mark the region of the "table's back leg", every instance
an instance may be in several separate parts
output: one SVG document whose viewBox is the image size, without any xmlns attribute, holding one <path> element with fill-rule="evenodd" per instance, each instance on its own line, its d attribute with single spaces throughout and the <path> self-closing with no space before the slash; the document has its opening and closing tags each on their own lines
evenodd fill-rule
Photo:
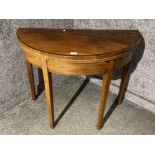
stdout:
<svg viewBox="0 0 155 155">
<path fill-rule="evenodd" d="M 29 63 L 25 58 L 25 61 L 27 69 L 28 75 L 30 86 L 32 98 L 34 101 L 36 98 L 35 89 L 34 78 L 32 65 L 33 64 Z"/>
<path fill-rule="evenodd" d="M 103 119 L 105 108 L 106 102 L 108 95 L 110 83 L 112 74 L 112 69 L 108 70 L 104 73 L 102 85 L 100 99 L 99 109 L 98 116 L 97 128 L 99 131 L 102 127 L 103 123 Z"/>
<path fill-rule="evenodd" d="M 54 114 L 53 99 L 52 84 L 52 76 L 50 75 L 52 75 L 49 71 L 48 73 L 47 62 L 46 58 L 41 58 L 42 64 L 43 75 L 44 79 L 45 91 L 47 103 L 47 107 L 49 116 L 50 126 L 52 128 L 54 128 Z"/>
<path fill-rule="evenodd" d="M 129 69 L 130 61 L 129 63 L 123 66 L 122 75 L 120 87 L 118 95 L 116 99 L 116 103 L 119 104 L 121 104 L 123 100 L 125 95 L 125 91 L 128 83 L 129 77 Z"/>
</svg>

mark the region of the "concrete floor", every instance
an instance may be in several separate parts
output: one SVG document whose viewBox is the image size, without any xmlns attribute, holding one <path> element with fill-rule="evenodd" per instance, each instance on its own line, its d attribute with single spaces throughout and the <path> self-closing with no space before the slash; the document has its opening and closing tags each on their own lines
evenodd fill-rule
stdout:
<svg viewBox="0 0 155 155">
<path fill-rule="evenodd" d="M 112 135 L 116 134 L 118 135 L 131 134 L 155 134 L 155 114 L 148 111 L 139 107 L 138 107 L 126 100 L 123 103 L 123 104 L 116 107 L 115 106 L 111 106 L 116 96 L 116 95 L 109 93 L 106 109 L 106 114 L 107 122 L 106 120 L 104 126 L 101 131 L 96 130 L 96 126 L 98 109 L 99 99 L 100 87 L 90 82 L 87 85 L 80 94 L 75 96 L 75 93 L 83 82 L 84 80 L 79 77 L 68 77 L 56 82 L 54 78 L 54 98 L 55 118 L 57 119 L 60 114 L 63 110 L 67 104 L 71 105 L 67 111 L 59 121 L 54 129 L 50 129 L 48 120 L 48 116 L 45 102 L 44 91 L 35 102 L 30 99 L 8 111 L 0 119 L 0 134 L 57 134 L 55 135 L 64 134 L 108 134 Z M 69 102 L 72 97 L 71 103 Z M 108 115 L 111 117 L 107 117 Z"/>
</svg>

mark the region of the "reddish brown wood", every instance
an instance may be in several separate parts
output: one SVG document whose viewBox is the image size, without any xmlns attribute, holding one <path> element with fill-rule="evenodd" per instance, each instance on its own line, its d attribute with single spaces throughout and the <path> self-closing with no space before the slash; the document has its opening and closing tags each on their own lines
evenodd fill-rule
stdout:
<svg viewBox="0 0 155 155">
<path fill-rule="evenodd" d="M 25 28 L 27 29 L 22 28 L 24 29 L 19 29 L 17 32 L 17 36 L 20 41 L 21 42 L 27 46 L 36 50 L 50 54 L 65 55 L 69 56 L 72 55 L 78 56 L 87 55 L 102 55 L 104 54 L 109 56 L 109 54 L 113 54 L 115 55 L 120 52 L 133 47 L 137 42 L 139 39 L 139 32 L 136 30 L 92 30 L 84 29 L 86 30 L 80 29 L 81 30 L 73 29 L 37 29 L 33 28 L 29 29 Z"/>
<path fill-rule="evenodd" d="M 51 73 L 48 72 L 47 63 L 47 59 L 46 57 L 42 57 L 41 59 L 42 65 L 43 74 L 45 87 L 45 91 L 47 103 L 47 107 L 49 116 L 50 126 L 52 128 L 54 128 L 54 112 L 53 108 L 54 110 L 53 103 L 53 98 L 52 83 L 52 78 Z"/>
<path fill-rule="evenodd" d="M 103 117 L 105 109 L 107 97 L 108 97 L 109 88 L 112 74 L 113 68 L 113 62 L 110 62 L 109 65 L 109 69 L 104 73 L 103 77 L 103 81 L 101 89 L 100 101 L 99 108 L 98 119 L 97 128 L 99 131 L 102 127 L 103 123 Z"/>
<path fill-rule="evenodd" d="M 30 86 L 32 98 L 34 101 L 36 99 L 35 88 L 34 80 L 33 71 L 32 64 L 30 64 L 25 58 L 25 61 L 27 68 L 28 75 Z"/>
<path fill-rule="evenodd" d="M 118 95 L 116 99 L 117 104 L 121 104 L 124 98 L 125 94 L 125 90 L 128 82 L 129 74 L 129 68 L 130 62 L 125 65 L 123 67 L 122 75 L 120 87 Z"/>
</svg>

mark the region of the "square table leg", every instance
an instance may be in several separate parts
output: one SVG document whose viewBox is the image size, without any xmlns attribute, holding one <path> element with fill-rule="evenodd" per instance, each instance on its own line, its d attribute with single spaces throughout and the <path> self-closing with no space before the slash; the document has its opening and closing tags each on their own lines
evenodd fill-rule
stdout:
<svg viewBox="0 0 155 155">
<path fill-rule="evenodd" d="M 47 62 L 46 58 L 41 58 L 42 66 L 44 81 L 45 87 L 45 91 L 47 103 L 48 115 L 49 115 L 50 127 L 53 128 L 54 128 L 54 111 L 53 102 L 53 98 L 52 83 L 52 77 L 50 72 L 48 72 L 47 63 Z"/>
<path fill-rule="evenodd" d="M 125 95 L 125 91 L 128 83 L 129 77 L 129 68 L 130 62 L 128 63 L 127 64 L 123 66 L 122 75 L 120 87 L 118 95 L 116 99 L 116 103 L 119 104 L 121 104 L 123 100 Z"/>
<path fill-rule="evenodd" d="M 106 102 L 108 95 L 110 83 L 112 74 L 112 69 L 108 70 L 104 73 L 104 75 L 102 85 L 100 99 L 99 109 L 98 116 L 97 128 L 99 131 L 102 127 L 103 123 L 103 119 L 105 108 Z"/>
<path fill-rule="evenodd" d="M 34 78 L 32 65 L 33 64 L 29 63 L 25 58 L 25 61 L 27 69 L 28 75 L 30 86 L 32 98 L 34 101 L 36 98 L 35 89 Z"/>
</svg>

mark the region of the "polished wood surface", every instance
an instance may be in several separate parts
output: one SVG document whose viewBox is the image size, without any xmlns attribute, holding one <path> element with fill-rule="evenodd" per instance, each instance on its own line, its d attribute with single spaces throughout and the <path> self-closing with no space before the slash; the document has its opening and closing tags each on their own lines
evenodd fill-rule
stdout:
<svg viewBox="0 0 155 155">
<path fill-rule="evenodd" d="M 110 82 L 112 71 L 118 68 L 122 67 L 123 71 L 120 90 L 117 99 L 116 99 L 119 105 L 123 100 L 125 87 L 127 82 L 129 65 L 128 65 L 132 58 L 133 53 L 140 40 L 140 33 L 136 30 L 86 30 L 82 29 L 78 30 L 70 29 L 49 29 L 27 28 L 21 28 L 17 30 L 17 36 L 19 44 L 23 51 L 27 64 L 28 71 L 30 84 L 31 87 L 32 97 L 34 99 L 35 90 L 34 89 L 32 69 L 31 63 L 32 64 L 42 69 L 44 78 L 47 103 L 48 110 L 51 129 L 54 127 L 54 116 L 53 103 L 52 88 L 52 84 L 49 72 L 62 74 L 67 75 L 90 75 L 103 74 L 103 82 L 101 90 L 98 119 L 97 129 L 101 129 L 103 122 L 104 111 L 108 94 Z"/>
<path fill-rule="evenodd" d="M 139 33 L 136 31 L 131 31 L 125 30 L 127 31 L 115 30 L 75 30 L 69 29 L 65 30 L 57 29 L 56 30 L 52 29 L 19 29 L 17 33 L 18 39 L 24 44 L 31 48 L 44 52 L 51 54 L 64 55 L 69 55 L 67 56 L 74 55 L 100 55 L 119 52 L 123 51 L 126 49 L 133 47 L 137 42 L 139 38 Z"/>
</svg>

